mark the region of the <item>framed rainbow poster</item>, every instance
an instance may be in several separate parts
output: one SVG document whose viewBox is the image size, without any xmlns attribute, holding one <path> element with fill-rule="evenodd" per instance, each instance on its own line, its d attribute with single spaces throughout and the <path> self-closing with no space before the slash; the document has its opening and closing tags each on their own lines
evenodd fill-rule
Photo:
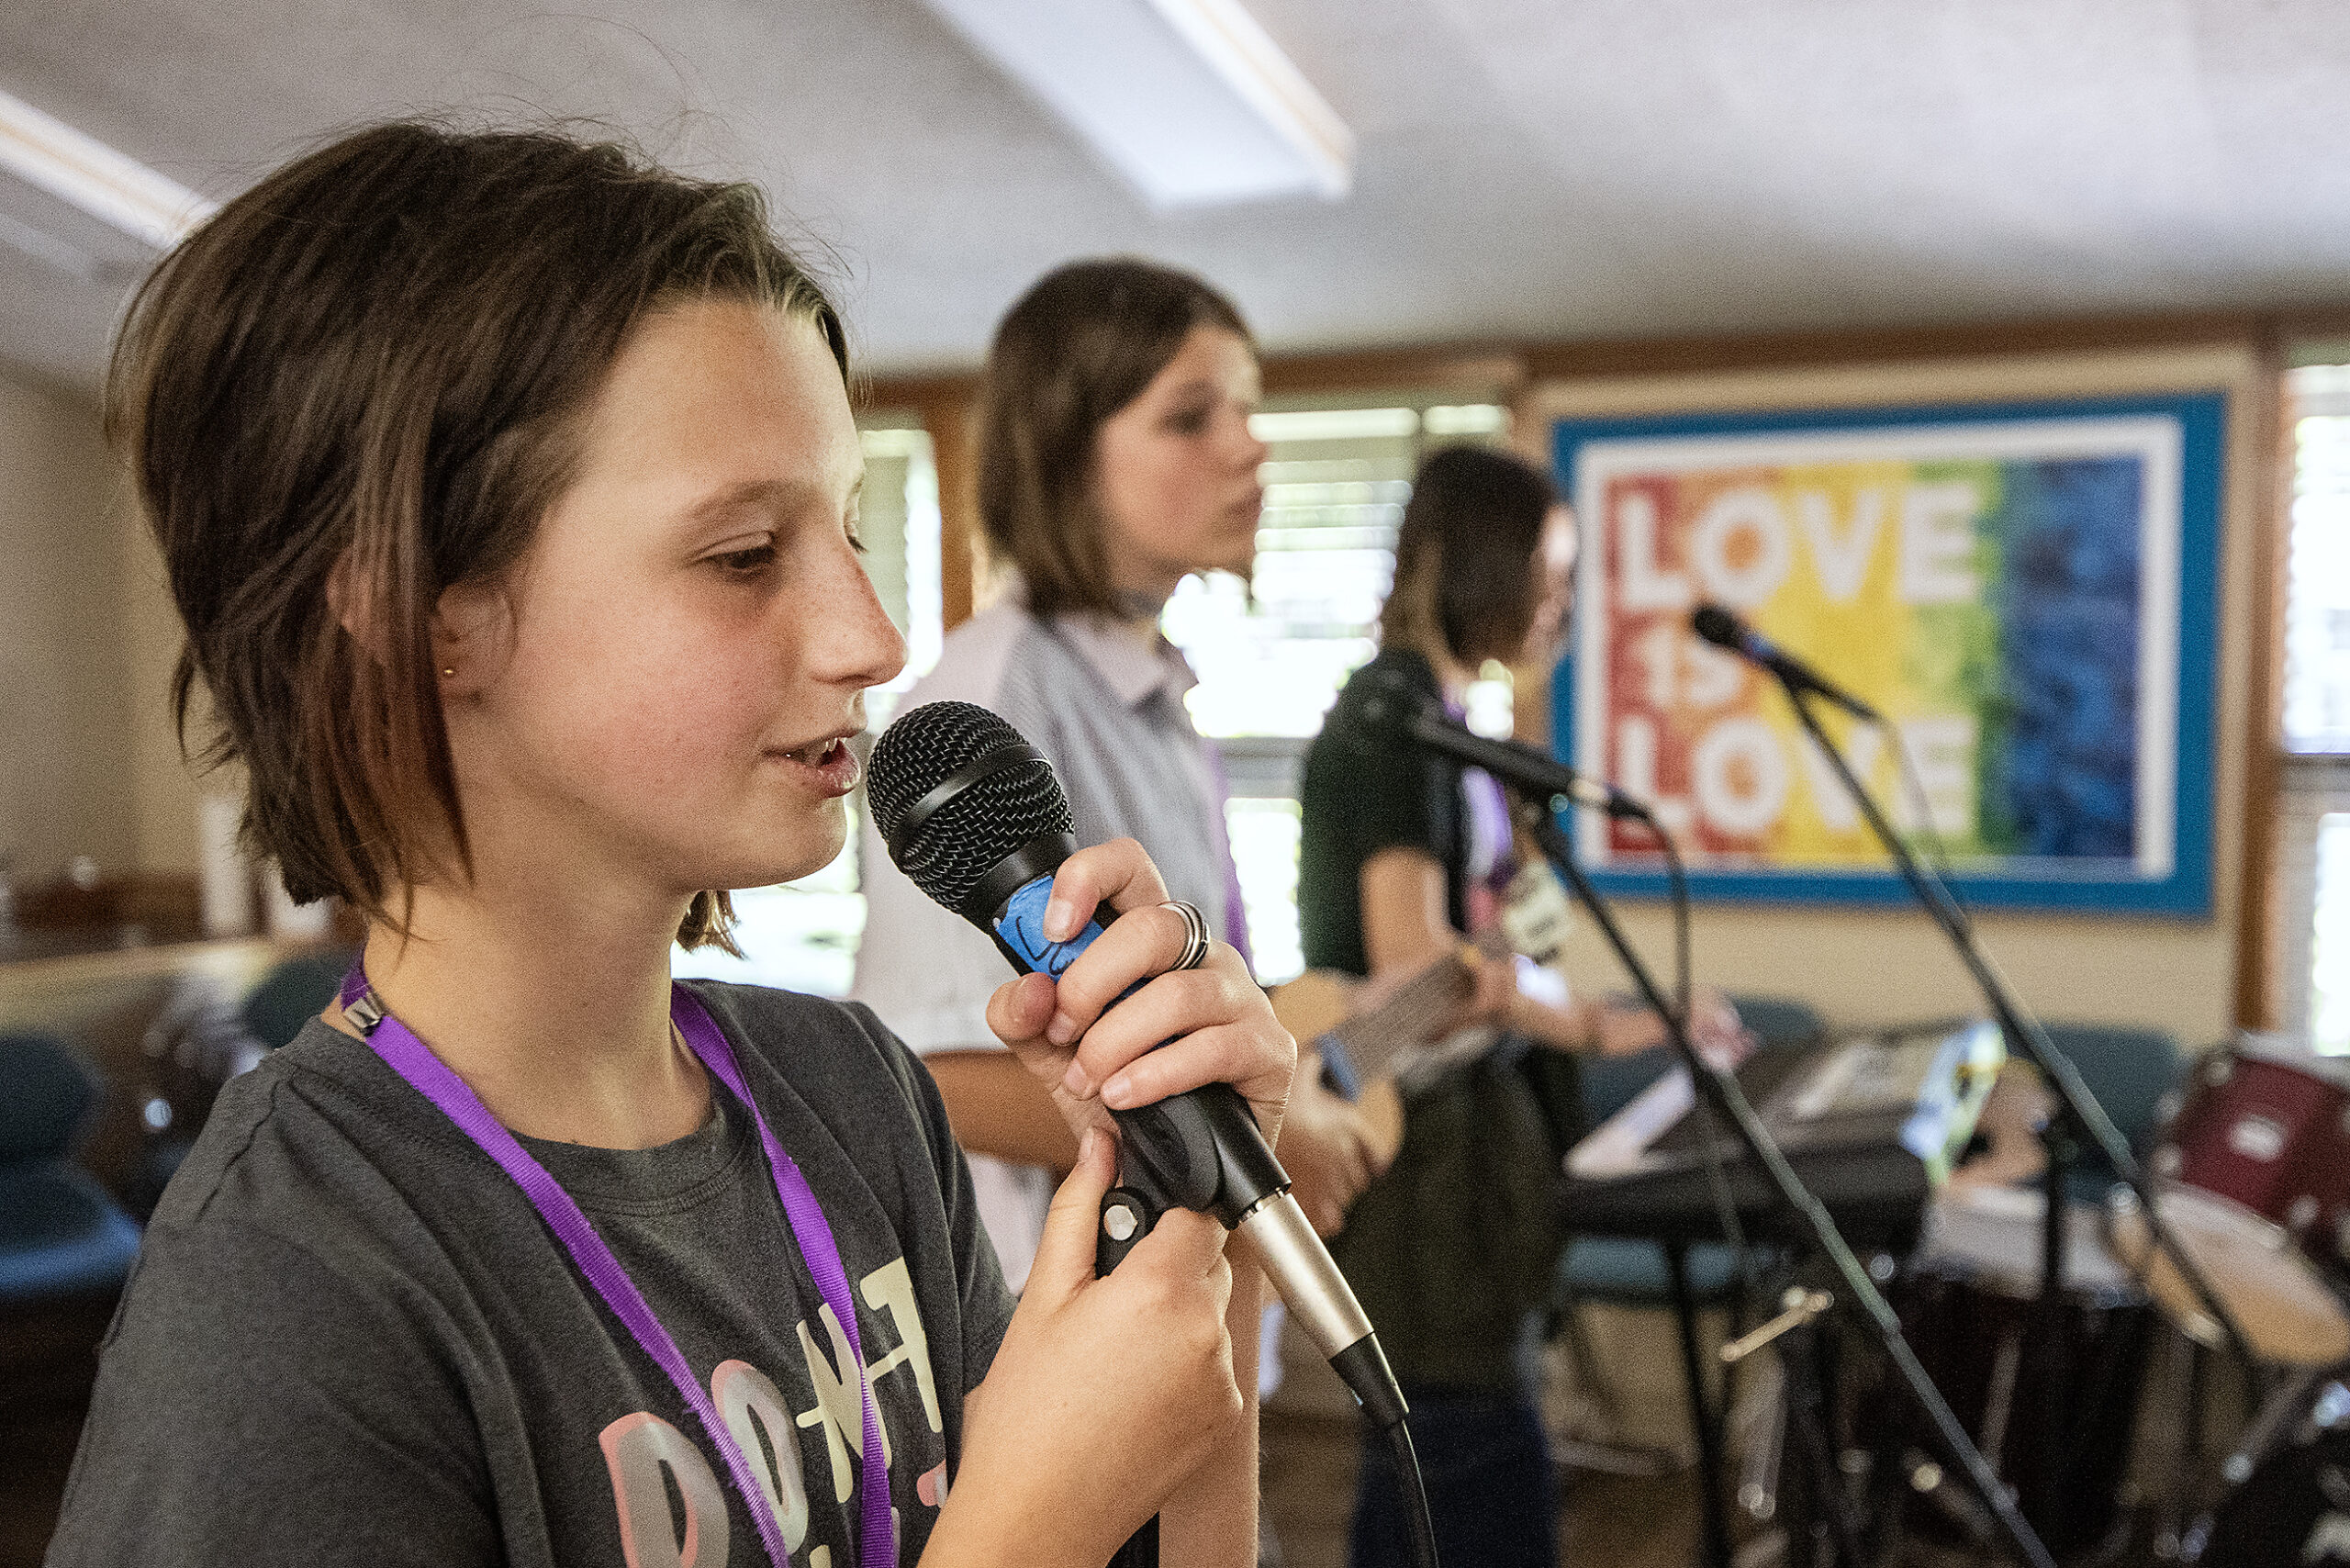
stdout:
<svg viewBox="0 0 2350 1568">
<path fill-rule="evenodd" d="M 1718 601 L 1886 715 L 1886 729 L 1827 719 L 1864 778 L 1907 832 L 1930 823 L 1964 897 L 1976 904 L 2192 915 L 2209 912 L 2222 393 L 2107 399 L 1558 421 L 1553 430 L 1558 476 L 1582 523 L 1574 641 L 1553 686 L 1561 757 L 1653 803 L 1688 857 L 1700 898 L 1895 902 L 1908 896 L 1774 680 L 1694 637 L 1688 617 L 1696 603 Z M 1662 891 L 1661 862 L 1643 832 L 1583 812 L 1574 825 L 1578 853 L 1605 886 L 1633 894 Z M 1912 764 L 1908 780 L 1897 769 L 1896 739 Z"/>
</svg>

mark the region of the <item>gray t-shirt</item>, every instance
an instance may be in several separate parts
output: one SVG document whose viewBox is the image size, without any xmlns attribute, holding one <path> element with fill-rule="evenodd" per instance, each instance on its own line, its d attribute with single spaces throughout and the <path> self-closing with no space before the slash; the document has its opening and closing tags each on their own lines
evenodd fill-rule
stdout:
<svg viewBox="0 0 2350 1568">
<path fill-rule="evenodd" d="M 717 1450 L 673 1386 L 585 1282 L 515 1182 L 363 1044 L 317 1023 L 229 1089 L 158 1211 L 112 1328 L 50 1565 L 330 1563 L 723 1568 L 763 1562 L 758 1535 Z M 858 1329 L 884 1431 L 903 1562 L 920 1555 L 958 1458 L 964 1394 L 984 1376 L 1013 1308 L 976 1216 L 968 1177 L 930 1077 L 866 1009 L 753 988 L 689 981 L 735 1047 L 745 1081 L 780 1142 L 801 1167 L 833 1229 L 857 1302 Z M 608 1150 L 523 1140 L 604 1236 L 743 1444 L 800 1568 L 853 1568 L 851 1485 L 861 1464 L 861 1409 L 846 1347 L 786 1224 L 749 1115 L 715 1084 L 716 1113 L 699 1133 L 651 1150 Z"/>
</svg>

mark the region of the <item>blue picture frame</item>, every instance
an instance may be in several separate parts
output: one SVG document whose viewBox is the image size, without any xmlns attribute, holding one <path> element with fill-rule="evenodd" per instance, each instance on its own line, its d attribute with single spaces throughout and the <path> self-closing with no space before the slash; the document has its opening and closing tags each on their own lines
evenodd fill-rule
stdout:
<svg viewBox="0 0 2350 1568">
<path fill-rule="evenodd" d="M 1994 867 L 1964 866 L 1952 879 L 1964 901 L 1976 907 L 2196 918 L 2212 913 L 2213 758 L 2217 746 L 2219 623 L 2222 567 L 2222 498 L 2229 394 L 2221 390 L 2192 390 L 2160 395 L 1984 403 L 1942 403 L 1555 420 L 1550 431 L 1551 452 L 1561 496 L 1577 498 L 1586 455 L 1606 444 L 1783 434 L 1804 434 L 2151 418 L 2175 422 L 2178 442 L 2176 735 L 2173 749 L 2171 865 L 2164 876 L 2116 873 L 2109 860 L 2079 876 L 2053 872 L 2043 859 L 2030 873 L 2005 873 Z M 1692 868 L 1692 897 L 1713 902 L 1881 906 L 1906 903 L 1911 896 L 1888 862 L 1879 868 Z M 1576 655 L 1572 645 L 1552 680 L 1552 747 L 1561 760 L 1574 761 L 1578 732 Z M 1596 884 L 1608 892 L 1636 898 L 1662 897 L 1667 888 L 1662 871 L 1586 862 Z M 1580 849 L 1595 824 L 1570 812 L 1564 822 Z"/>
</svg>

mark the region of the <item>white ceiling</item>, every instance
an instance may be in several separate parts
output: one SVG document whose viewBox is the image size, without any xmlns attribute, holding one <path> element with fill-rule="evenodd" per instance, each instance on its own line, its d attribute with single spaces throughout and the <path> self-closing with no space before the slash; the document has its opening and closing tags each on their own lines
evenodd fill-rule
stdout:
<svg viewBox="0 0 2350 1568">
<path fill-rule="evenodd" d="M 1352 348 L 1516 336 L 1605 337 L 2350 300 L 2350 9 L 2339 0 L 1247 0 L 1360 139 L 1353 196 L 1158 218 L 914 0 L 567 0 L 564 15 L 499 0 L 18 0 L 0 5 L 0 87 L 218 197 L 338 125 L 452 106 L 507 118 L 588 114 L 621 127 L 679 166 L 759 178 L 804 239 L 833 251 L 867 363 L 882 371 L 974 364 L 998 313 L 1042 270 L 1077 254 L 1141 252 L 1195 267 L 1230 290 L 1273 349 Z M 90 388 L 135 249 L 37 193 L 0 181 L 0 355 L 62 385 Z M 83 275 L 28 252 L 14 221 L 92 258 Z"/>
</svg>

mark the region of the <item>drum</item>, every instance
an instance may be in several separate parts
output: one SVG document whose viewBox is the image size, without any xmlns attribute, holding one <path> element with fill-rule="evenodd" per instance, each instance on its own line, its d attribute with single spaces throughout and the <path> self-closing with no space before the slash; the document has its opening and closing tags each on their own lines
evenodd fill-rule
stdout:
<svg viewBox="0 0 2350 1568">
<path fill-rule="evenodd" d="M 2147 1297 L 2103 1243 L 2101 1215 L 2093 1204 L 2068 1206 L 2065 1289 L 2045 1313 L 2039 1300 L 2043 1198 L 2033 1191 L 1987 1187 L 1945 1191 L 1929 1208 L 1921 1242 L 1894 1295 L 1906 1337 L 1956 1416 L 2054 1555 L 2076 1559 L 2124 1534 L 2120 1494 L 2155 1316 Z M 1911 1499 L 1910 1524 L 1920 1533 L 1964 1545 L 1963 1518 L 1974 1506 L 1937 1495 L 1964 1482 L 1945 1474 L 1937 1492 Z"/>
<path fill-rule="evenodd" d="M 2350 1564 L 2350 1392 L 2333 1383 L 2317 1398 L 2314 1408 L 2286 1444 L 2267 1455 L 2244 1482 L 2228 1494 L 2214 1514 L 2208 1537 L 2182 1541 L 2182 1560 L 2211 1568 L 2280 1568 L 2284 1565 Z"/>
<path fill-rule="evenodd" d="M 2280 1365 L 2329 1366 L 2350 1357 L 2350 1313 L 2336 1287 L 2350 1249 L 2350 1080 L 2342 1065 L 2287 1047 L 2249 1042 L 2211 1053 L 2198 1066 L 2151 1161 L 2163 1216 L 2242 1328 L 2255 1354 Z M 2206 1343 L 2217 1344 L 2220 1333 L 2170 1260 L 2156 1254 L 2132 1193 L 2115 1190 L 2114 1233 L 2118 1250 L 2182 1327 Z"/>
</svg>

